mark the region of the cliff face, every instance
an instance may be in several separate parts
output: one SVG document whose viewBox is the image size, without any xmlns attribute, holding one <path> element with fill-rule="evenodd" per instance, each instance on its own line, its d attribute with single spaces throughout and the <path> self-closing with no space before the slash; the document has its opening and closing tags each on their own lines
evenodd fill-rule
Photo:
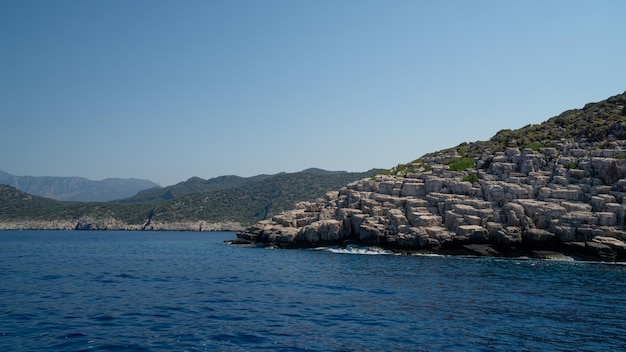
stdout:
<svg viewBox="0 0 626 352">
<path fill-rule="evenodd" d="M 491 141 L 466 144 L 426 156 L 370 179 L 359 180 L 314 202 L 298 202 L 295 209 L 258 223 L 238 234 L 239 242 L 258 242 L 287 247 L 300 247 L 334 244 L 357 243 L 401 250 L 496 255 L 537 255 L 543 251 L 556 251 L 600 260 L 626 260 L 626 254 L 626 159 L 626 92 L 599 103 L 589 104 L 582 109 L 568 111 L 541 124 L 514 131 L 500 131 Z"/>
</svg>

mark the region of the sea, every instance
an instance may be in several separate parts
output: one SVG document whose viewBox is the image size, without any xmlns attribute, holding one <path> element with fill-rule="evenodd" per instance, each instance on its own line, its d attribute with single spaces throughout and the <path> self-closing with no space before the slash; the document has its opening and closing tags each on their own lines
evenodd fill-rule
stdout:
<svg viewBox="0 0 626 352">
<path fill-rule="evenodd" d="M 366 248 L 267 249 L 255 246 L 230 245 L 223 241 L 236 238 L 234 232 L 0 231 L 0 351 L 427 351 L 626 351 L 626 264 L 616 263 L 446 256 L 402 255 Z"/>
</svg>

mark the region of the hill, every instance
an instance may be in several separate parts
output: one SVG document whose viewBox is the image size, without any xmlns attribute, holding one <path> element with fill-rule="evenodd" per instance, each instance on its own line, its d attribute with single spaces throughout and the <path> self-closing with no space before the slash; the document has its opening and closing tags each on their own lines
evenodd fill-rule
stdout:
<svg viewBox="0 0 626 352">
<path fill-rule="evenodd" d="M 380 170 L 357 173 L 337 171 L 306 170 L 298 173 L 281 173 L 274 175 L 262 175 L 246 178 L 235 176 L 226 176 L 205 180 L 196 177 L 167 188 L 147 190 L 133 197 L 118 201 L 104 202 L 64 202 L 31 195 L 8 186 L 0 186 L 0 228 L 54 228 L 147 230 L 199 230 L 238 229 L 271 216 L 291 207 L 298 201 L 313 200 L 352 181 L 377 174 Z"/>
<path fill-rule="evenodd" d="M 406 164 L 401 164 L 374 177 L 357 181 L 314 202 L 302 202 L 294 209 L 255 224 L 238 235 L 240 242 L 254 242 L 286 247 L 298 247 L 353 243 L 379 246 L 400 251 L 502 256 L 517 255 L 540 257 L 560 257 L 564 255 L 597 260 L 626 260 L 626 92 L 600 102 L 587 104 L 581 109 L 569 110 L 538 125 L 529 125 L 517 130 L 503 130 L 487 141 L 463 143 L 455 147 L 428 154 Z"/>
<path fill-rule="evenodd" d="M 226 221 L 236 222 L 242 224 L 250 224 L 260 220 L 268 218 L 292 207 L 299 201 L 308 200 L 313 200 L 324 195 L 328 191 L 335 190 L 350 182 L 376 174 L 379 170 L 372 170 L 360 173 L 340 172 L 324 172 L 310 169 L 295 173 L 282 173 L 275 175 L 261 177 L 237 187 L 222 188 L 217 190 L 192 193 L 172 199 L 156 207 L 154 220 L 165 222 L 173 222 L 183 220 L 205 220 L 209 222 Z"/>
<path fill-rule="evenodd" d="M 93 181 L 85 178 L 75 177 L 54 177 L 14 176 L 8 173 L 0 171 L 0 184 L 8 185 L 27 193 L 57 200 L 76 201 L 107 201 L 125 198 L 132 196 L 143 190 L 159 186 L 152 181 L 139 179 L 130 179 L 110 178 L 98 181 Z"/>
<path fill-rule="evenodd" d="M 187 180 L 174 185 L 162 188 L 158 187 L 142 191 L 131 197 L 119 201 L 125 203 L 131 203 L 150 202 L 167 200 L 195 193 L 209 192 L 234 188 L 261 181 L 273 176 L 271 175 L 259 175 L 251 177 L 243 177 L 232 175 L 227 175 L 205 180 L 198 177 L 193 177 Z"/>
<path fill-rule="evenodd" d="M 151 208 L 143 205 L 130 207 L 115 203 L 99 202 L 73 202 L 59 201 L 26 193 L 7 185 L 0 184 L 0 229 L 75 229 L 79 223 L 89 223 L 97 220 L 101 229 L 139 229 L 141 226 L 126 226 L 127 224 L 136 225 L 144 223 L 145 219 Z"/>
</svg>

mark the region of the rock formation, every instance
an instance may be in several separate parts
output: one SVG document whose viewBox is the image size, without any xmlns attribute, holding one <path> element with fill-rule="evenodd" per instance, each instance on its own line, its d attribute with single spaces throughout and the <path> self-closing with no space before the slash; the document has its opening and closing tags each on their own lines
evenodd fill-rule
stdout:
<svg viewBox="0 0 626 352">
<path fill-rule="evenodd" d="M 489 142 L 469 144 L 427 155 L 409 164 L 401 165 L 384 174 L 354 182 L 313 202 L 299 202 L 294 209 L 255 224 L 238 234 L 238 243 L 263 243 L 284 247 L 300 247 L 354 243 L 377 246 L 402 251 L 419 251 L 489 255 L 545 255 L 546 251 L 556 251 L 584 258 L 608 261 L 626 260 L 626 159 L 626 137 L 624 133 L 626 122 L 626 92 L 599 103 L 589 104 L 582 109 L 569 111 L 536 126 L 528 126 L 517 131 L 502 131 Z M 504 141 L 504 146 L 498 149 L 499 141 Z M 528 147 L 519 144 L 523 138 Z"/>
</svg>

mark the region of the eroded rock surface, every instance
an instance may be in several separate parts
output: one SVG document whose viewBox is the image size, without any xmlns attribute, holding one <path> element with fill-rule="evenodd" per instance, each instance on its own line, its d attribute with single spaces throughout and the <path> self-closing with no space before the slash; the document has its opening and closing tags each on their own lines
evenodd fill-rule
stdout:
<svg viewBox="0 0 626 352">
<path fill-rule="evenodd" d="M 354 182 L 313 202 L 298 203 L 292 210 L 255 224 L 237 235 L 244 242 L 266 243 L 287 247 L 300 247 L 352 243 L 377 246 L 402 251 L 457 251 L 463 253 L 490 255 L 557 252 L 604 260 L 626 260 L 625 210 L 626 206 L 626 141 L 619 139 L 596 141 L 569 138 L 552 142 L 557 146 L 532 149 L 511 147 L 499 152 L 484 151 L 473 159 L 476 166 L 462 171 L 451 171 L 450 162 L 464 156 L 453 153 L 440 153 L 425 157 L 402 168 L 408 171 L 391 170 L 393 175 L 382 175 Z M 626 96 L 622 95 L 610 105 L 606 113 L 623 110 Z"/>
</svg>

